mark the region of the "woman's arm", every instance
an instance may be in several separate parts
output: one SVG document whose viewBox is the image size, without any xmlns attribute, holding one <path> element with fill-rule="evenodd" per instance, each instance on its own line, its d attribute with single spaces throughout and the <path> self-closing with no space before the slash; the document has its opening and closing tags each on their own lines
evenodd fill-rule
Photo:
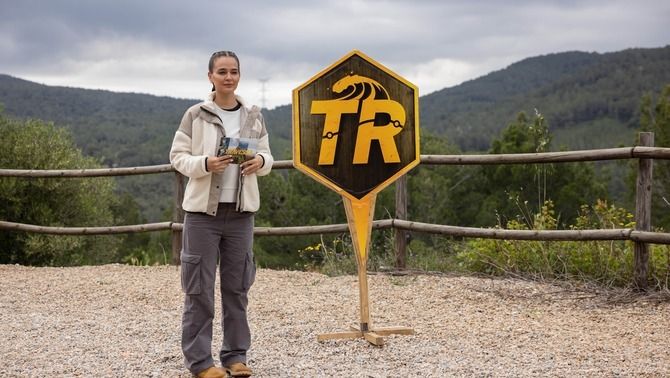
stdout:
<svg viewBox="0 0 670 378">
<path fill-rule="evenodd" d="M 193 116 L 190 109 L 184 115 L 180 124 L 179 128 L 176 132 L 173 141 L 170 153 L 170 162 L 175 169 L 184 175 L 191 178 L 199 178 L 211 173 L 207 171 L 206 162 L 207 156 L 196 156 L 192 155 L 192 132 Z"/>
</svg>

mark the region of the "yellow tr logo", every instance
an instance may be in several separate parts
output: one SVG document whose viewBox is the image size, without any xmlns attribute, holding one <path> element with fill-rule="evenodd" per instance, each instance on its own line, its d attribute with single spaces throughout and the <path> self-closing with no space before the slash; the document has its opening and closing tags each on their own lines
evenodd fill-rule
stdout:
<svg viewBox="0 0 670 378">
<path fill-rule="evenodd" d="M 359 114 L 359 120 L 353 159 L 353 164 L 368 164 L 370 147 L 373 140 L 378 140 L 385 163 L 400 163 L 400 158 L 394 136 L 401 132 L 406 120 L 406 114 L 401 104 L 390 99 L 388 93 L 384 87 L 374 80 L 367 77 L 356 75 L 349 75 L 333 84 L 333 91 L 340 96 L 332 100 L 311 101 L 311 114 L 326 114 L 318 165 L 333 165 L 335 156 L 342 114 Z"/>
</svg>

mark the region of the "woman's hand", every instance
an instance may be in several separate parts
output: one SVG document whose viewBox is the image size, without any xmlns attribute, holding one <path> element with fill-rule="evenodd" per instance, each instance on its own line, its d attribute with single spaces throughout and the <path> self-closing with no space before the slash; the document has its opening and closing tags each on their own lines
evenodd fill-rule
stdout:
<svg viewBox="0 0 670 378">
<path fill-rule="evenodd" d="M 219 157 L 212 156 L 208 156 L 206 163 L 207 167 L 206 167 L 209 172 L 216 173 L 221 173 L 231 164 L 232 160 L 232 156 L 228 155 L 224 155 Z"/>
<path fill-rule="evenodd" d="M 243 176 L 246 176 L 254 173 L 260 169 L 264 165 L 264 160 L 261 156 L 257 154 L 253 158 L 246 161 L 240 164 L 240 168 Z"/>
</svg>

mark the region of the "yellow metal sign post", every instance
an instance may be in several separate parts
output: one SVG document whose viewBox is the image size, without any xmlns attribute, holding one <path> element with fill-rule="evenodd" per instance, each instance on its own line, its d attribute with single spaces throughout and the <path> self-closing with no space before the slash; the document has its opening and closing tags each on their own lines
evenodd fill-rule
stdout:
<svg viewBox="0 0 670 378">
<path fill-rule="evenodd" d="M 418 88 L 412 84 L 355 49 L 319 73 L 293 91 L 293 160 L 296 168 L 342 196 L 358 266 L 360 301 L 360 325 L 350 331 L 318 335 L 318 340 L 362 337 L 376 345 L 383 345 L 383 336 L 391 334 L 413 334 L 413 329 L 405 327 L 371 328 L 368 294 L 367 263 L 376 196 L 381 191 L 419 163 L 419 139 Z"/>
</svg>

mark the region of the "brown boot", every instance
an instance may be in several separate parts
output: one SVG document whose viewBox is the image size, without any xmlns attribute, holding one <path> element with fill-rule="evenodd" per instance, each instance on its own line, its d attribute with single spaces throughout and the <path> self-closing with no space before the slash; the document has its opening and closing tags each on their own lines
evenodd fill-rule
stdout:
<svg viewBox="0 0 670 378">
<path fill-rule="evenodd" d="M 248 377 L 252 375 L 252 370 L 243 363 L 239 362 L 238 362 L 225 366 L 226 371 L 230 374 L 231 377 Z"/>
<path fill-rule="evenodd" d="M 212 366 L 197 374 L 197 378 L 226 378 L 227 376 L 226 371 L 220 368 L 213 366 Z"/>
</svg>

